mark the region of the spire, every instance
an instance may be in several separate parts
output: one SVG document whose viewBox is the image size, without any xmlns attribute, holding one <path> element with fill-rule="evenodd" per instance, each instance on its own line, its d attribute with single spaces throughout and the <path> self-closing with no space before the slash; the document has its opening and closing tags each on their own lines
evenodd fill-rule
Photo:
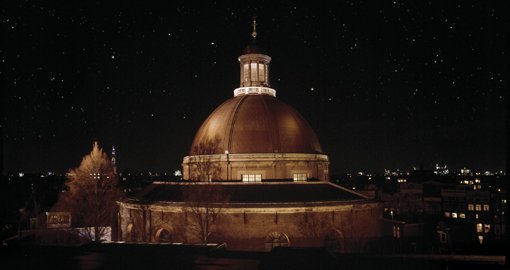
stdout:
<svg viewBox="0 0 510 270">
<path fill-rule="evenodd" d="M 253 16 L 253 30 L 252 35 L 253 39 L 256 39 L 257 35 L 256 28 L 256 16 Z"/>
<path fill-rule="evenodd" d="M 115 174 L 117 174 L 116 157 L 116 153 L 115 148 L 116 147 L 112 146 L 111 159 L 113 167 L 114 173 Z"/>
</svg>

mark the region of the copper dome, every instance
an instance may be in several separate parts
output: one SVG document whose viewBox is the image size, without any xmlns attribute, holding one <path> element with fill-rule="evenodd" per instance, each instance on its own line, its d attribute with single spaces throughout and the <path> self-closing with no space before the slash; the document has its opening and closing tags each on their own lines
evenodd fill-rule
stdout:
<svg viewBox="0 0 510 270">
<path fill-rule="evenodd" d="M 223 154 L 227 151 L 232 154 L 251 153 L 306 153 L 321 154 L 322 150 L 318 138 L 309 124 L 300 114 L 287 104 L 270 95 L 240 95 L 226 101 L 210 114 L 198 131 L 195 137 L 189 155 L 218 154 Z"/>
<path fill-rule="evenodd" d="M 257 44 L 255 40 L 252 41 L 252 42 L 245 47 L 242 53 L 242 55 L 251 54 L 266 54 L 266 53 L 265 49 L 264 49 Z"/>
</svg>

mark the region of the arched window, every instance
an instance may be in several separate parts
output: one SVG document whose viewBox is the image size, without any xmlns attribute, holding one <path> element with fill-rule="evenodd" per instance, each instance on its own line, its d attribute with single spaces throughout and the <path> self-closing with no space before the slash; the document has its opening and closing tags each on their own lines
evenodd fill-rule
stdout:
<svg viewBox="0 0 510 270">
<path fill-rule="evenodd" d="M 156 241 L 161 242 L 171 242 L 171 235 L 169 230 L 161 228 L 156 233 L 156 238 L 155 236 Z"/>
<path fill-rule="evenodd" d="M 289 238 L 286 234 L 279 232 L 271 232 L 266 236 L 265 241 L 265 247 L 266 251 L 269 251 L 275 247 L 282 246 L 282 247 L 286 247 L 290 246 L 290 242 Z"/>
</svg>

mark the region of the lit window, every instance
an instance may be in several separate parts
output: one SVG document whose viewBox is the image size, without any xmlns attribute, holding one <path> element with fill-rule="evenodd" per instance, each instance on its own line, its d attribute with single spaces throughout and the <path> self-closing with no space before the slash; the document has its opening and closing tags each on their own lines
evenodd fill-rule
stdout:
<svg viewBox="0 0 510 270">
<path fill-rule="evenodd" d="M 479 242 L 481 245 L 483 242 L 483 236 L 479 235 L 481 236 L 478 236 Z"/>
<path fill-rule="evenodd" d="M 245 65 L 244 63 L 243 72 L 244 81 L 247 82 L 249 81 L 249 64 L 246 63 Z"/>
<path fill-rule="evenodd" d="M 459 218 L 465 219 L 466 217 L 465 213 L 460 213 L 459 216 Z"/>
<path fill-rule="evenodd" d="M 482 233 L 483 231 L 483 224 L 481 223 L 477 223 L 476 225 L 476 229 L 478 233 Z"/>
<path fill-rule="evenodd" d="M 400 237 L 400 227 L 395 225 L 393 227 L 393 234 L 394 238 L 395 238 L 399 239 Z"/>
<path fill-rule="evenodd" d="M 293 180 L 296 181 L 306 181 L 307 179 L 307 174 L 305 173 L 296 173 L 298 174 L 293 174 Z"/>
<path fill-rule="evenodd" d="M 488 204 L 484 204 L 483 207 L 483 211 L 489 211 L 490 208 Z"/>
<path fill-rule="evenodd" d="M 447 218 L 451 217 L 450 216 L 450 212 L 444 212 L 444 216 Z"/>
<path fill-rule="evenodd" d="M 456 212 L 453 212 L 452 214 L 452 218 L 458 218 L 458 216 Z"/>
<path fill-rule="evenodd" d="M 476 204 L 475 207 L 476 211 L 481 211 L 482 207 L 481 208 L 481 204 Z"/>
<path fill-rule="evenodd" d="M 245 182 L 261 182 L 262 175 L 260 174 L 245 174 L 243 175 L 242 176 L 242 181 Z"/>
<path fill-rule="evenodd" d="M 490 224 L 484 224 L 484 233 L 488 233 L 490 230 Z"/>
<path fill-rule="evenodd" d="M 264 81 L 265 77 L 264 70 L 264 64 L 259 64 L 258 66 L 259 72 L 258 70 L 259 74 L 258 72 L 259 77 L 259 81 Z"/>
<path fill-rule="evenodd" d="M 251 81 L 257 81 L 257 63 L 252 63 L 250 64 L 251 76 Z"/>
<path fill-rule="evenodd" d="M 475 214 L 475 218 L 478 219 L 479 219 L 479 214 Z"/>
<path fill-rule="evenodd" d="M 468 204 L 468 210 L 470 211 L 474 211 L 474 205 L 472 204 Z"/>
</svg>

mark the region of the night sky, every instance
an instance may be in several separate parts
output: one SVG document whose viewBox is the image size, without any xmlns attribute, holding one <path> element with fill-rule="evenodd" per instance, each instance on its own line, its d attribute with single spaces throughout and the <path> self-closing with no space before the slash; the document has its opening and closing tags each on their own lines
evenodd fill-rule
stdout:
<svg viewBox="0 0 510 270">
<path fill-rule="evenodd" d="M 77 166 L 96 140 L 109 152 L 115 146 L 120 170 L 171 172 L 179 169 L 199 126 L 214 109 L 233 95 L 233 90 L 239 86 L 239 66 L 237 58 L 251 39 L 252 16 L 257 15 L 258 42 L 272 58 L 270 76 L 271 87 L 277 91 L 277 97 L 293 107 L 307 119 L 318 135 L 324 151 L 331 158 L 331 174 L 361 171 L 382 172 L 384 168 L 408 170 L 421 164 L 430 169 L 436 162 L 457 170 L 465 166 L 477 170 L 505 170 L 507 138 L 506 134 L 507 62 L 506 40 L 508 7 L 506 1 L 355 1 L 339 2 L 334 8 L 331 1 L 310 1 L 306 4 L 298 4 L 293 1 L 167 1 L 165 6 L 150 5 L 145 1 L 75 1 L 3 1 L 1 9 L 2 147 L 3 171 L 45 172 L 50 171 L 63 172 Z"/>
</svg>

